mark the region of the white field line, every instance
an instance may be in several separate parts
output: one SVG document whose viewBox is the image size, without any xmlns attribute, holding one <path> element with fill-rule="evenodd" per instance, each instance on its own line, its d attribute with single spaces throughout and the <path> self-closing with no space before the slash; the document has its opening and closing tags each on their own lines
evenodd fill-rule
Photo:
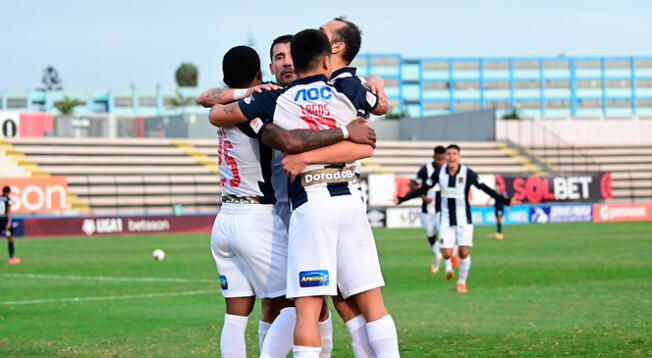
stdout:
<svg viewBox="0 0 652 358">
<path fill-rule="evenodd" d="M 95 276 L 82 276 L 60 275 L 29 274 L 4 274 L 5 277 L 22 278 L 50 279 L 67 280 L 77 280 L 100 281 L 110 281 L 133 282 L 195 282 L 214 283 L 218 282 L 217 280 L 203 279 L 194 279 L 172 278 L 139 277 L 117 277 Z"/>
<path fill-rule="evenodd" d="M 68 298 L 46 299 L 15 301 L 0 301 L 0 305 L 14 305 L 35 304 L 46 303 L 69 302 L 95 301 L 110 300 L 133 299 L 143 298 L 160 297 L 186 296 L 212 293 L 213 294 L 217 292 L 216 290 L 204 290 L 202 291 L 174 292 L 164 293 L 156 293 L 135 295 L 115 296 L 91 297 L 76 297 Z"/>
</svg>

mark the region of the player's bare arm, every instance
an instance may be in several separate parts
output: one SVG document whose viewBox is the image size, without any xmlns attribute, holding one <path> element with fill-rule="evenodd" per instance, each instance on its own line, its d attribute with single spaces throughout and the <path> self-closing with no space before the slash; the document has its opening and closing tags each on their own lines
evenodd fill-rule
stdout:
<svg viewBox="0 0 652 358">
<path fill-rule="evenodd" d="M 367 144 L 362 144 L 356 143 L 346 140 L 328 146 L 298 154 L 285 155 L 282 161 L 283 167 L 288 174 L 291 181 L 294 181 L 297 175 L 301 173 L 309 164 L 335 164 L 355 161 L 371 157 L 373 153 L 374 148 Z"/>
<path fill-rule="evenodd" d="M 244 122 L 248 120 L 246 116 L 241 111 L 237 102 L 233 102 L 226 105 L 216 104 L 212 106 L 209 115 L 209 122 L 215 126 L 232 126 Z"/>
<path fill-rule="evenodd" d="M 265 90 L 272 90 L 281 89 L 282 87 L 272 83 L 265 83 L 267 84 L 262 84 L 245 89 L 237 89 L 225 87 L 215 87 L 205 91 L 200 95 L 197 101 L 201 105 L 206 108 L 208 108 L 218 104 L 225 105 L 251 95 L 254 93 L 259 93 Z"/>
<path fill-rule="evenodd" d="M 344 131 L 340 128 L 336 128 L 325 130 L 315 130 L 305 129 L 285 130 L 271 123 L 266 125 L 261 138 L 262 142 L 267 145 L 290 154 L 301 153 L 336 143 L 344 139 Z M 375 145 L 376 134 L 363 118 L 358 118 L 350 123 L 347 127 L 349 135 L 349 139 L 356 142 L 369 145 Z"/>
</svg>

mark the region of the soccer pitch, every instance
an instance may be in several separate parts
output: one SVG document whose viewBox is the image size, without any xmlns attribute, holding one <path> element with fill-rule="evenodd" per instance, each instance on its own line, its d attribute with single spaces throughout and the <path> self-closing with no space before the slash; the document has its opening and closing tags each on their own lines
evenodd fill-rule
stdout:
<svg viewBox="0 0 652 358">
<path fill-rule="evenodd" d="M 652 222 L 599 224 L 589 223 L 505 226 L 506 240 L 498 241 L 492 238 L 493 227 L 476 227 L 467 295 L 454 292 L 455 281 L 446 281 L 441 273 L 432 276 L 429 269 L 431 258 L 423 232 L 417 229 L 380 229 L 375 232 L 387 287 L 383 290 L 387 305 L 397 324 L 402 357 L 475 357 L 498 356 L 535 357 L 651 357 L 652 351 Z M 24 261 L 19 265 L 0 264 L 0 357 L 219 357 L 218 343 L 224 307 L 210 250 L 208 233 L 188 235 L 161 235 L 17 240 L 17 253 Z M 353 357 L 347 331 L 339 318 L 334 317 L 334 357 Z M 247 337 L 249 357 L 256 357 L 258 305 L 249 322 Z M 152 260 L 151 253 L 156 247 L 166 251 L 166 259 L 160 263 Z"/>
</svg>

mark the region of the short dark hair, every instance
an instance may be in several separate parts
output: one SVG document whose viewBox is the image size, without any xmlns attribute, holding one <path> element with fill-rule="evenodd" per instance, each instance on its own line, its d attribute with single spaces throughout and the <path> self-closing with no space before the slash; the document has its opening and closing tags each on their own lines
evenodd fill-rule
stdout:
<svg viewBox="0 0 652 358">
<path fill-rule="evenodd" d="M 361 42 L 362 32 L 357 25 L 347 20 L 345 16 L 341 16 L 333 19 L 335 21 L 343 22 L 346 26 L 342 26 L 334 31 L 334 41 L 341 41 L 345 43 L 345 50 L 343 54 L 343 58 L 349 65 L 357 55 L 361 46 Z"/>
<path fill-rule="evenodd" d="M 323 57 L 331 55 L 332 49 L 327 37 L 322 31 L 315 29 L 306 29 L 295 34 L 291 42 L 291 53 L 295 69 L 298 74 L 307 72 L 315 67 Z"/>
<path fill-rule="evenodd" d="M 11 192 L 11 188 L 8 186 L 4 186 L 2 189 L 2 193 L 5 194 Z"/>
<path fill-rule="evenodd" d="M 460 147 L 457 145 L 455 144 L 451 144 L 447 146 L 446 149 L 455 149 L 459 152 L 461 151 Z"/>
<path fill-rule="evenodd" d="M 224 79 L 223 80 L 226 85 L 232 88 L 244 88 L 249 86 L 259 72 L 260 70 L 260 58 L 253 48 L 246 46 L 237 46 L 230 49 L 223 57 L 222 66 Z"/>
<path fill-rule="evenodd" d="M 288 43 L 288 44 L 292 41 L 293 35 L 289 34 L 285 35 L 283 35 L 278 37 L 274 39 L 270 47 L 270 60 L 273 61 L 273 56 L 274 56 L 273 52 L 275 45 L 280 44 Z"/>
<path fill-rule="evenodd" d="M 446 150 L 446 148 L 440 145 L 434 148 L 434 153 L 437 154 L 445 154 Z"/>
</svg>

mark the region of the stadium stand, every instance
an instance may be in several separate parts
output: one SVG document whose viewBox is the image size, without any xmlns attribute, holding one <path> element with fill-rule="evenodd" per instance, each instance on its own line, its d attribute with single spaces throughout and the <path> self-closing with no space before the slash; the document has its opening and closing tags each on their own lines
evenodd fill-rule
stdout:
<svg viewBox="0 0 652 358">
<path fill-rule="evenodd" d="M 649 202 L 652 197 L 652 143 L 624 143 L 620 145 L 585 144 L 568 147 L 553 148 L 542 146 L 533 146 L 529 148 L 533 153 L 556 169 L 561 172 L 571 172 L 603 171 L 612 173 L 613 200 L 617 202 Z"/>
<path fill-rule="evenodd" d="M 10 141 L 14 148 L 39 167 L 44 172 L 53 175 L 64 175 L 68 177 L 69 193 L 82 202 L 77 207 L 83 209 L 84 203 L 91 214 L 128 213 L 171 213 L 175 205 L 181 205 L 190 212 L 215 211 L 219 202 L 219 188 L 215 165 L 203 165 L 194 156 L 186 154 L 177 141 L 153 139 L 111 139 L 27 138 Z"/>
<path fill-rule="evenodd" d="M 215 211 L 220 203 L 220 188 L 217 173 L 217 140 L 125 139 L 22 138 L 4 140 L 0 154 L 0 167 L 10 176 L 67 175 L 70 202 L 74 211 L 93 214 L 129 214 L 136 213 L 169 214 L 182 205 L 184 212 L 200 212 Z M 528 148 L 531 153 L 559 173 L 598 171 L 612 172 L 614 202 L 643 202 L 652 199 L 652 144 L 624 144 L 617 146 L 593 145 L 576 147 L 560 147 L 532 146 Z M 503 142 L 458 142 L 462 149 L 462 161 L 481 174 L 537 174 L 542 172 L 542 168 L 529 161 Z M 391 173 L 407 176 L 413 176 L 420 166 L 431 158 L 433 147 L 443 143 L 422 141 L 379 141 L 374 156 L 363 162 L 363 174 L 376 173 Z M 10 157 L 1 153 L 11 153 Z"/>
<path fill-rule="evenodd" d="M 433 150 L 435 146 L 449 143 L 421 141 L 379 141 L 373 157 L 363 162 L 363 173 L 376 172 L 394 173 L 402 175 L 413 176 L 424 163 L 432 159 Z M 462 163 L 467 164 L 479 173 L 484 174 L 530 173 L 534 171 L 517 156 L 505 150 L 503 144 L 498 142 L 456 142 L 462 149 Z"/>
</svg>

